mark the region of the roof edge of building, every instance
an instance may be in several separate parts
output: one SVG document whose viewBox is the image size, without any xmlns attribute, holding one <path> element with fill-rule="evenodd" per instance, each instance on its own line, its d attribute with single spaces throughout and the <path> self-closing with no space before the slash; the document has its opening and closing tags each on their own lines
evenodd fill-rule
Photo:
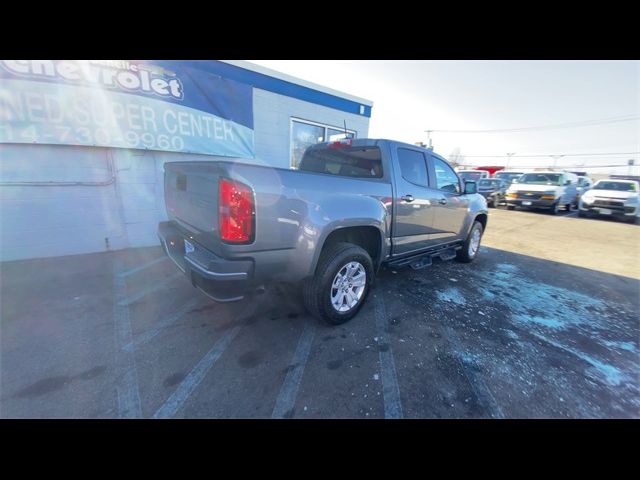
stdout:
<svg viewBox="0 0 640 480">
<path fill-rule="evenodd" d="M 261 74 L 308 88 L 324 93 L 355 102 L 371 107 L 373 106 L 373 101 L 367 99 L 343 92 L 293 76 L 243 60 L 220 60 L 218 61 Z"/>
</svg>

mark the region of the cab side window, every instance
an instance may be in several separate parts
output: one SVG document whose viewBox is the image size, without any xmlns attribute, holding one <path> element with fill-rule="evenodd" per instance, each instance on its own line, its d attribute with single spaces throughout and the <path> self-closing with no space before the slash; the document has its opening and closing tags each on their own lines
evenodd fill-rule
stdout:
<svg viewBox="0 0 640 480">
<path fill-rule="evenodd" d="M 452 168 L 445 162 L 435 157 L 432 157 L 434 163 L 434 167 L 436 178 L 437 189 L 445 191 L 450 193 L 459 194 L 461 191 L 459 178 Z"/>
</svg>

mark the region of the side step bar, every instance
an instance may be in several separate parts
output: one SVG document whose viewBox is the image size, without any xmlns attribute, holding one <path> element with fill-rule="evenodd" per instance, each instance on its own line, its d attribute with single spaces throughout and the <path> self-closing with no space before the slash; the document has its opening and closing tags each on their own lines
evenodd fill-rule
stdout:
<svg viewBox="0 0 640 480">
<path fill-rule="evenodd" d="M 398 268 L 408 266 L 415 270 L 418 270 L 432 265 L 434 258 L 439 258 L 444 261 L 453 259 L 456 255 L 456 251 L 462 248 L 462 243 L 457 243 L 459 244 L 448 245 L 441 248 L 409 257 L 388 262 L 389 266 Z"/>
</svg>

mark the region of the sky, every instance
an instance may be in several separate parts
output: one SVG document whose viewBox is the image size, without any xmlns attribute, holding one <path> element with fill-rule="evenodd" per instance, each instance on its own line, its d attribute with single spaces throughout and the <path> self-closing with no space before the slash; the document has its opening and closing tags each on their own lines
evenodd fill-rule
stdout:
<svg viewBox="0 0 640 480">
<path fill-rule="evenodd" d="M 475 158 L 476 155 L 504 156 L 508 153 L 516 153 L 509 162 L 509 167 L 546 166 L 555 161 L 550 157 L 519 159 L 518 155 L 562 155 L 580 153 L 615 153 L 640 152 L 640 61 L 391 61 L 249 60 L 254 63 L 325 86 L 374 101 L 368 137 L 393 139 L 410 143 L 427 142 L 427 130 L 435 130 L 431 135 L 434 150 L 447 158 L 458 148 L 468 164 L 483 165 L 502 165 L 507 158 Z M 624 164 L 631 158 L 640 165 L 640 153 L 613 156 L 582 157 L 561 157 L 556 160 L 559 167 Z M 629 121 L 587 126 L 511 133 L 476 133 L 440 132 L 436 130 L 489 130 L 552 126 L 570 123 L 611 119 L 623 117 L 636 119 Z M 629 173 L 629 168 L 601 168 L 588 169 L 593 173 Z M 639 166 L 633 169 L 632 174 L 640 174 Z"/>
</svg>

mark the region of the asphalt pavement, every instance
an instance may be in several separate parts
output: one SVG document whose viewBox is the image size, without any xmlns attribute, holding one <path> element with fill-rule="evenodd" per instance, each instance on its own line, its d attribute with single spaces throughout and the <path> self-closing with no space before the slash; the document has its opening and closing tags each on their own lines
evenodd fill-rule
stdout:
<svg viewBox="0 0 640 480">
<path fill-rule="evenodd" d="M 297 286 L 269 285 L 264 293 L 236 303 L 217 304 L 195 290 L 162 253 L 160 247 L 1 263 L 0 418 L 638 418 L 640 414 L 640 307 L 639 226 L 606 220 L 580 219 L 572 212 L 555 217 L 543 212 L 492 210 L 479 257 L 474 263 L 437 262 L 422 271 L 382 269 L 362 311 L 349 323 L 336 327 L 326 326 L 305 313 Z"/>
</svg>

